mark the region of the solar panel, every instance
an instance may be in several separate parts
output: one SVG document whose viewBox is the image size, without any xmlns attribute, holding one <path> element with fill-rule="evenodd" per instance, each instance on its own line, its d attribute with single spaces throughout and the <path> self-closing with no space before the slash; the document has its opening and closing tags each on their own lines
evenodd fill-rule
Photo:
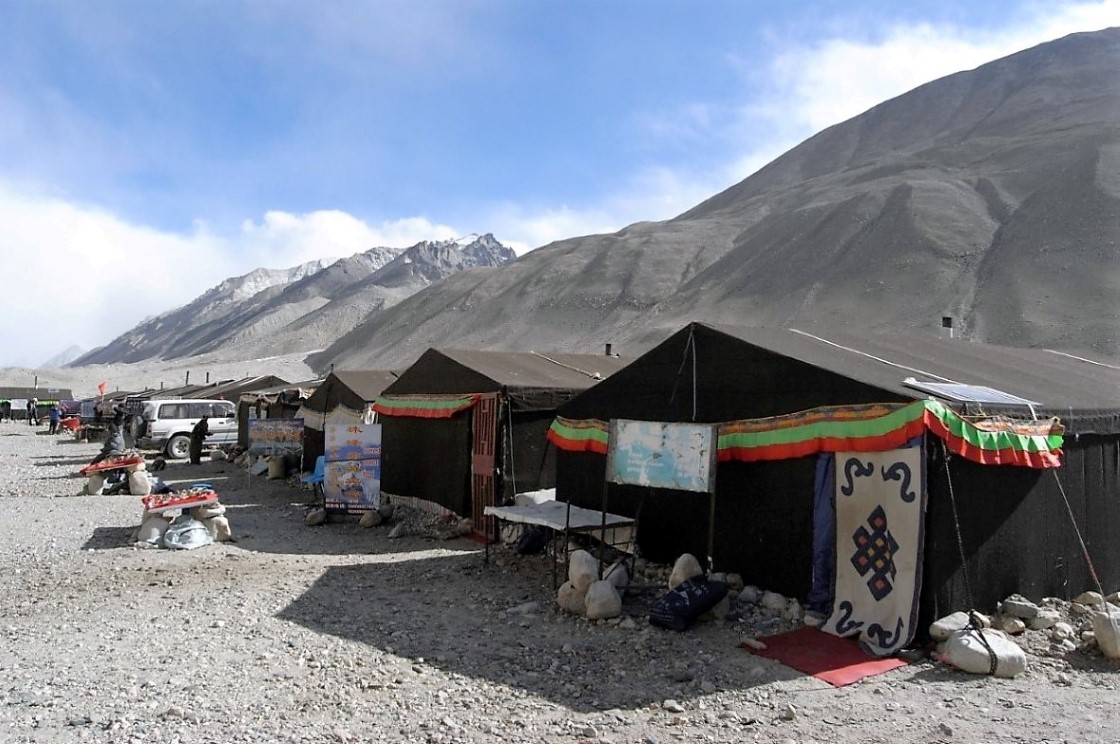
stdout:
<svg viewBox="0 0 1120 744">
<path fill-rule="evenodd" d="M 902 382 L 906 386 L 953 401 L 971 403 L 983 403 L 1004 405 L 1035 406 L 1039 403 L 988 386 L 924 381 L 920 381 L 913 378 L 907 378 Z"/>
</svg>

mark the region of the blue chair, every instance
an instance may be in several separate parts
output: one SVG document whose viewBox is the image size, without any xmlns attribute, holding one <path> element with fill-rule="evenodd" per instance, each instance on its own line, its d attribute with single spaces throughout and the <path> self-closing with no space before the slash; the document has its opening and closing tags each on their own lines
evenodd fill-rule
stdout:
<svg viewBox="0 0 1120 744">
<path fill-rule="evenodd" d="M 325 456 L 321 455 L 316 458 L 314 470 L 311 473 L 303 475 L 301 479 L 304 483 L 311 485 L 317 485 L 322 484 L 325 478 Z"/>
</svg>

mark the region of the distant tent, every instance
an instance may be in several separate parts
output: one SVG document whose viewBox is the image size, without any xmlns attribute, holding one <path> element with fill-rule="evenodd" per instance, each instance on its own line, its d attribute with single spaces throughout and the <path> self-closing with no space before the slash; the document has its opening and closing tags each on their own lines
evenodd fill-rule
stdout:
<svg viewBox="0 0 1120 744">
<path fill-rule="evenodd" d="M 246 450 L 249 445 L 249 420 L 257 419 L 295 418 L 306 401 L 321 383 L 321 379 L 292 383 L 283 383 L 240 393 L 238 404 L 238 445 Z"/>
<path fill-rule="evenodd" d="M 13 410 L 12 401 L 29 401 L 37 398 L 37 409 L 41 419 L 51 406 L 64 400 L 71 400 L 74 396 L 69 388 L 4 386 L 0 390 L 0 418 L 23 420 L 27 419 L 27 410 L 22 405 Z"/>
<path fill-rule="evenodd" d="M 304 470 L 312 470 L 317 457 L 324 454 L 324 427 L 326 423 L 362 420 L 371 415 L 370 406 L 380 393 L 398 378 L 395 372 L 383 370 L 333 370 L 303 403 L 296 415 L 304 420 L 303 450 L 304 454 Z"/>
<path fill-rule="evenodd" d="M 473 518 L 481 529 L 483 507 L 512 498 L 514 492 L 551 487 L 554 483 L 554 460 L 545 437 L 557 407 L 621 368 L 625 363 L 616 356 L 579 354 L 429 349 L 377 398 L 374 409 L 383 425 L 382 491 Z"/>
<path fill-rule="evenodd" d="M 818 336 L 790 330 L 726 327 L 692 323 L 605 381 L 560 407 L 549 438 L 558 448 L 557 498 L 599 510 L 605 482 L 609 420 L 719 423 L 714 558 L 716 570 L 739 572 L 749 582 L 806 600 L 820 584 L 820 514 L 814 503 L 822 459 L 837 451 L 887 451 L 917 440 L 923 449 L 926 501 L 921 603 L 923 622 L 954 610 L 993 609 L 999 600 L 1015 591 L 1033 597 L 1074 595 L 1094 585 L 1077 537 L 1080 530 L 1106 589 L 1120 583 L 1120 553 L 1114 537 L 1120 510 L 1120 369 L 1044 350 L 1015 349 L 932 337 L 860 337 L 835 331 Z M 695 494 L 614 483 L 606 486 L 610 511 L 639 518 L 638 541 L 645 557 L 669 562 L 685 551 L 703 555 L 708 542 L 708 500 Z M 960 543 L 967 559 L 962 572 Z M 1067 515 L 1067 498 L 1077 527 Z"/>
</svg>

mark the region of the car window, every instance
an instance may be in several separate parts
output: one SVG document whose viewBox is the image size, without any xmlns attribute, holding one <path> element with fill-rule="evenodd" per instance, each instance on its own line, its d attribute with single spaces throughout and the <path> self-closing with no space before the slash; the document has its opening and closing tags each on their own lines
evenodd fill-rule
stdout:
<svg viewBox="0 0 1120 744">
<path fill-rule="evenodd" d="M 180 419 L 188 417 L 187 404 L 177 403 L 168 403 L 160 406 L 159 415 L 159 419 Z"/>
<path fill-rule="evenodd" d="M 215 403 L 211 405 L 212 412 L 209 414 L 216 418 L 227 418 L 233 416 L 232 404 L 223 403 Z"/>
</svg>

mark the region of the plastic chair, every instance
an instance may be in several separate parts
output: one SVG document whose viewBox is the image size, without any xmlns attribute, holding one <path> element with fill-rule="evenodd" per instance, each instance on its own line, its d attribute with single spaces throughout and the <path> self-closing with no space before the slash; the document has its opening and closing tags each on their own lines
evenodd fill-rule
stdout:
<svg viewBox="0 0 1120 744">
<path fill-rule="evenodd" d="M 322 484 L 325 478 L 325 456 L 321 455 L 316 458 L 314 470 L 310 473 L 302 476 L 301 479 L 305 484 L 316 485 Z"/>
</svg>

